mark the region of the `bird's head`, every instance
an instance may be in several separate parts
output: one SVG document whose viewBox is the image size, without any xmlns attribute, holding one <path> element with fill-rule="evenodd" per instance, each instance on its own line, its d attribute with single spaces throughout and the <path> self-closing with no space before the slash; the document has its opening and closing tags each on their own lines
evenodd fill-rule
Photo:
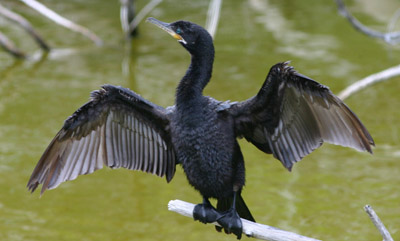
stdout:
<svg viewBox="0 0 400 241">
<path fill-rule="evenodd" d="M 202 27 L 198 25 L 188 21 L 182 21 L 182 20 L 171 23 L 166 23 L 151 17 L 147 19 L 147 21 L 154 24 L 168 33 L 173 37 L 178 40 L 181 45 L 193 55 L 202 54 L 200 53 L 210 52 L 206 50 L 212 49 L 212 52 L 214 52 L 213 47 L 213 43 L 212 38 L 208 32 Z"/>
</svg>

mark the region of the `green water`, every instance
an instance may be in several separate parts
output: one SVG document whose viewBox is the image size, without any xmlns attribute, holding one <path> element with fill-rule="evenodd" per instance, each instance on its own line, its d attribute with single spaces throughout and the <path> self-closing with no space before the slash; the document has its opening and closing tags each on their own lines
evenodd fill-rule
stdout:
<svg viewBox="0 0 400 241">
<path fill-rule="evenodd" d="M 138 172 L 105 169 L 63 184 L 39 198 L 39 193 L 29 194 L 25 186 L 37 161 L 66 118 L 88 100 L 90 92 L 105 83 L 129 87 L 155 103 L 164 106 L 173 105 L 175 87 L 190 62 L 189 56 L 174 39 L 150 24 L 140 24 L 140 37 L 134 40 L 130 50 L 125 47 L 120 28 L 118 1 L 45 1 L 41 1 L 65 16 L 86 26 L 102 37 L 106 43 L 104 47 L 97 47 L 81 36 L 64 29 L 41 17 L 21 3 L 8 0 L 3 3 L 31 20 L 55 51 L 41 60 L 16 61 L 0 50 L 0 240 L 234 240 L 233 236 L 217 233 L 211 225 L 204 225 L 167 210 L 168 201 L 176 198 L 198 204 L 201 200 L 200 195 L 189 186 L 180 166 L 171 184 L 167 184 L 164 179 Z M 278 161 L 262 153 L 245 141 L 240 141 L 246 162 L 247 182 L 243 195 L 255 218 L 259 222 L 323 240 L 383 240 L 363 210 L 365 204 L 373 206 L 395 239 L 400 239 L 400 195 L 399 96 L 400 83 L 398 77 L 364 90 L 345 100 L 370 131 L 377 144 L 373 156 L 349 149 L 326 144 L 296 165 L 291 173 L 287 172 Z M 250 0 L 246 1 L 224 1 L 217 35 L 215 40 L 216 60 L 212 81 L 204 92 L 220 100 L 243 100 L 252 96 L 258 91 L 271 65 L 290 59 L 298 71 L 328 85 L 335 94 L 355 81 L 373 73 L 398 64 L 400 60 L 398 46 L 390 46 L 356 32 L 337 12 L 333 1 L 272 1 Z M 208 1 L 177 1 L 169 0 L 164 2 L 150 15 L 165 21 L 185 19 L 204 25 Z M 382 31 L 391 15 L 400 5 L 396 0 L 385 0 L 378 5 L 373 0 L 349 2 L 350 8 L 362 21 Z M 0 29 L 31 55 L 37 52 L 36 44 L 22 31 L 0 18 Z M 139 9 L 146 1 L 138 1 Z"/>
</svg>

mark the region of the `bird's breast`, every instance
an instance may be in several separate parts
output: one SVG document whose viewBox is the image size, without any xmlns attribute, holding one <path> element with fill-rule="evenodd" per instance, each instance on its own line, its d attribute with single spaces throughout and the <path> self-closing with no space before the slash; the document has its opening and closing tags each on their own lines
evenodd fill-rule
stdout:
<svg viewBox="0 0 400 241">
<path fill-rule="evenodd" d="M 235 138 L 233 134 L 233 125 L 223 120 L 219 119 L 217 115 L 208 115 L 197 119 L 192 116 L 190 122 L 180 121 L 173 123 L 171 130 L 172 139 L 178 160 L 181 164 L 191 185 L 204 194 L 208 191 L 207 196 L 216 196 L 224 190 L 231 185 L 233 177 L 233 158 Z M 227 190 L 231 190 L 229 187 Z"/>
</svg>

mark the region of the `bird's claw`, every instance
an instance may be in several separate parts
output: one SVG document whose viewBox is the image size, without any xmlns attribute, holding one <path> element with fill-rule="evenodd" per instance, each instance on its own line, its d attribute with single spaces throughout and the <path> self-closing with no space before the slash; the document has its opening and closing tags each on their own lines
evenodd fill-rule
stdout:
<svg viewBox="0 0 400 241">
<path fill-rule="evenodd" d="M 221 215 L 212 205 L 205 203 L 201 204 L 199 204 L 195 206 L 193 212 L 193 216 L 194 220 L 198 220 L 203 223 L 212 223 L 216 221 L 221 217 Z"/>
<path fill-rule="evenodd" d="M 217 221 L 222 227 L 227 234 L 232 233 L 236 235 L 237 239 L 241 239 L 242 233 L 242 222 L 239 215 L 238 214 L 235 209 L 230 209 L 222 214 L 222 218 L 221 216 Z"/>
</svg>

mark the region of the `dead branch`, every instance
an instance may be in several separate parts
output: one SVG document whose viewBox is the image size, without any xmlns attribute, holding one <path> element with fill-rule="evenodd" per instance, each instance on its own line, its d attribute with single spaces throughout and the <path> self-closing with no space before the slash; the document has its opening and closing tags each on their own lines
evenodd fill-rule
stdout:
<svg viewBox="0 0 400 241">
<path fill-rule="evenodd" d="M 20 25 L 24 30 L 30 34 L 41 48 L 46 51 L 49 51 L 50 49 L 49 45 L 45 42 L 41 36 L 36 32 L 28 20 L 16 13 L 6 8 L 0 4 L 0 15 L 2 15 L 13 22 L 14 22 Z"/>
<path fill-rule="evenodd" d="M 129 33 L 129 23 L 133 20 L 135 16 L 135 12 L 134 1 L 132 0 L 120 0 L 120 20 L 122 28 L 126 36 L 130 36 L 134 35 L 135 31 L 131 33 L 130 31 Z"/>
<path fill-rule="evenodd" d="M 395 26 L 395 25 L 398 20 L 400 16 L 400 9 L 398 9 L 393 15 L 391 19 L 388 24 L 387 28 L 387 32 L 392 32 Z"/>
<path fill-rule="evenodd" d="M 255 223 L 241 218 L 243 226 L 243 232 L 248 236 L 264 240 L 275 241 L 317 241 L 319 240 L 307 237 L 297 234 L 266 225 Z M 179 200 L 171 200 L 168 204 L 168 210 L 173 211 L 185 216 L 193 218 L 193 210 L 195 205 L 191 203 L 186 202 Z M 212 224 L 220 226 L 217 222 Z"/>
<path fill-rule="evenodd" d="M 364 78 L 352 84 L 343 90 L 338 94 L 339 98 L 344 99 L 350 96 L 350 95 L 363 89 L 370 85 L 374 84 L 378 82 L 386 80 L 393 77 L 398 76 L 400 75 L 400 65 L 398 65 L 382 71 L 371 75 Z"/>
<path fill-rule="evenodd" d="M 12 55 L 17 58 L 21 58 L 22 59 L 26 58 L 26 55 L 21 51 L 17 48 L 15 46 L 5 35 L 0 32 L 0 45 L 4 50 L 8 52 Z"/>
<path fill-rule="evenodd" d="M 88 29 L 69 20 L 59 15 L 59 14 L 48 8 L 44 5 L 34 0 L 20 0 L 30 7 L 34 9 L 46 17 L 58 24 L 73 31 L 80 33 L 93 41 L 96 45 L 100 46 L 104 43 L 103 42 L 97 35 Z"/>
<path fill-rule="evenodd" d="M 371 37 L 377 38 L 381 39 L 390 44 L 395 44 L 400 42 L 400 32 L 390 32 L 384 33 L 371 29 L 367 27 L 361 23 L 354 17 L 349 13 L 342 0 L 335 0 L 337 4 L 339 13 L 348 19 L 348 20 L 355 29 Z"/>
<path fill-rule="evenodd" d="M 206 28 L 212 37 L 215 38 L 216 33 L 219 19 L 222 2 L 222 0 L 211 0 L 209 6 L 207 14 Z"/>
<path fill-rule="evenodd" d="M 153 10 L 158 4 L 162 2 L 162 0 L 151 0 L 147 5 L 143 7 L 133 20 L 129 25 L 129 29 L 127 33 L 128 33 L 126 37 L 128 40 L 131 34 L 136 28 L 141 21 L 147 16 L 149 12 Z"/>
<path fill-rule="evenodd" d="M 378 216 L 369 204 L 364 207 L 364 209 L 367 213 L 375 226 L 379 231 L 381 234 L 383 238 L 383 241 L 393 241 L 393 240 L 390 234 Z"/>
</svg>

